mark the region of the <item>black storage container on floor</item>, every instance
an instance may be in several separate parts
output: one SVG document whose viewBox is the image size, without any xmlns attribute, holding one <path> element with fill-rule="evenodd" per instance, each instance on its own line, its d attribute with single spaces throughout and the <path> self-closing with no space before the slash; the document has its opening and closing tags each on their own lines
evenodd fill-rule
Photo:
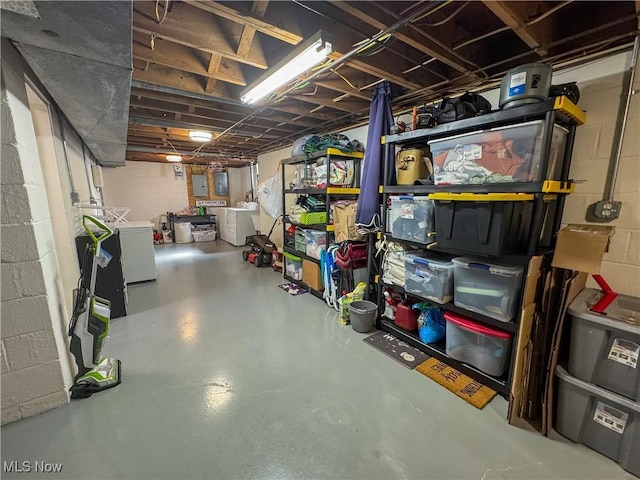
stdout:
<svg viewBox="0 0 640 480">
<path fill-rule="evenodd" d="M 438 246 L 455 251 L 498 256 L 512 254 L 525 253 L 529 235 L 533 209 L 533 196 L 526 194 L 464 194 L 436 193 L 429 196 L 435 202 L 436 236 Z"/>
<path fill-rule="evenodd" d="M 127 315 L 127 294 L 125 281 L 123 273 L 121 256 L 121 248 L 119 234 L 116 230 L 112 236 L 105 240 L 102 244 L 102 249 L 112 257 L 105 268 L 98 266 L 95 290 L 95 294 L 100 297 L 107 299 L 111 302 L 111 318 L 119 318 Z M 82 270 L 82 260 L 84 256 L 85 249 L 87 245 L 93 245 L 93 240 L 87 235 L 76 236 L 76 246 L 80 267 Z M 88 265 L 89 270 L 92 265 Z M 90 275 L 90 271 L 86 275 Z"/>
</svg>

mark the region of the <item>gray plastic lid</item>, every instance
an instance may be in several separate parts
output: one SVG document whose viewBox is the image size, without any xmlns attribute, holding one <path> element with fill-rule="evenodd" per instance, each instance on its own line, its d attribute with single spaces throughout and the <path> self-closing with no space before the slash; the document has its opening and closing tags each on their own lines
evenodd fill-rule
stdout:
<svg viewBox="0 0 640 480">
<path fill-rule="evenodd" d="M 637 403 L 625 397 L 613 393 L 605 389 L 571 376 L 564 368 L 558 365 L 555 370 L 555 374 L 559 379 L 575 386 L 591 394 L 605 399 L 635 412 L 640 413 L 640 403 Z"/>
<path fill-rule="evenodd" d="M 590 311 L 590 308 L 604 295 L 601 291 L 589 288 L 583 290 L 570 305 L 567 312 L 574 317 L 611 328 L 616 330 L 628 332 L 636 335 L 640 335 L 640 298 L 623 295 L 619 295 L 606 309 L 606 315 Z M 630 323 L 630 320 L 635 320 L 636 324 Z"/>
</svg>

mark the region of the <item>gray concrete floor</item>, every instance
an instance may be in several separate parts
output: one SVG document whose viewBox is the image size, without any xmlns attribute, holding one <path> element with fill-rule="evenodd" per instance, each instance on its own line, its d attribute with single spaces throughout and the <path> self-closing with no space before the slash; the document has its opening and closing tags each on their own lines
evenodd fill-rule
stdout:
<svg viewBox="0 0 640 480">
<path fill-rule="evenodd" d="M 129 287 L 130 316 L 114 320 L 105 353 L 122 359 L 123 384 L 114 389 L 2 428 L 2 460 L 62 462 L 62 473 L 41 478 L 220 479 L 262 478 L 375 479 L 408 478 L 451 479 L 635 479 L 607 458 L 557 436 L 550 440 L 526 428 L 516 428 L 506 424 L 506 401 L 498 397 L 480 412 L 427 378 L 400 365 L 360 341 L 364 336 L 338 324 L 335 313 L 309 294 L 293 297 L 276 287 L 282 279 L 269 269 L 258 269 L 241 261 L 240 250 L 219 241 L 199 244 L 161 246 L 157 248 L 158 281 Z M 33 474 L 4 474 L 3 478 L 33 478 Z"/>
</svg>

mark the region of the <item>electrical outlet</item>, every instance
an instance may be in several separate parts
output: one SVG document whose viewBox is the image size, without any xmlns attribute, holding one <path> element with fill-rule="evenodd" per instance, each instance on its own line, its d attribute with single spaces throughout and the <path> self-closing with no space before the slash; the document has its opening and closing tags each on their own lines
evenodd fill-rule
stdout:
<svg viewBox="0 0 640 480">
<path fill-rule="evenodd" d="M 605 200 L 596 203 L 594 212 L 596 217 L 609 221 L 616 220 L 619 216 L 622 203 L 617 201 L 611 200 Z"/>
</svg>

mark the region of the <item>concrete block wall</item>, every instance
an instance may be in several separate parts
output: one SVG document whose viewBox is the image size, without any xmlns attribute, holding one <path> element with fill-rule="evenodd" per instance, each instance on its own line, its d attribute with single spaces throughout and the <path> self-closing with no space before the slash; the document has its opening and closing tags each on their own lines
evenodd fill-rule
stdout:
<svg viewBox="0 0 640 480">
<path fill-rule="evenodd" d="M 151 221 L 158 227 L 159 216 L 169 211 L 180 211 L 188 206 L 188 197 L 185 177 L 175 177 L 173 164 L 148 162 L 126 162 L 126 167 L 110 168 L 103 168 L 103 174 L 105 186 L 103 191 L 105 204 L 114 207 L 131 207 L 130 211 L 126 219 L 141 221 Z"/>
<path fill-rule="evenodd" d="M 2 129 L 2 164 L 0 217 L 1 221 L 0 271 L 2 280 L 0 290 L 1 316 L 0 356 L 2 390 L 1 399 L 1 423 L 15 421 L 67 403 L 68 399 L 67 390 L 71 382 L 71 372 L 63 332 L 64 319 L 59 315 L 65 302 L 59 289 L 60 282 L 47 196 L 41 170 L 35 134 L 28 103 L 23 72 L 15 52 L 3 48 L 1 103 Z"/>
<path fill-rule="evenodd" d="M 623 93 L 623 72 L 617 71 L 579 84 L 581 92 L 580 107 L 587 111 L 587 123 L 577 129 L 570 174 L 572 178 L 586 181 L 576 186 L 576 192 L 567 198 L 562 223 L 590 223 L 586 215 L 589 206 L 602 199 L 610 159 L 613 155 L 615 130 L 619 106 Z M 614 198 L 623 203 L 620 216 L 617 220 L 604 224 L 615 226 L 615 233 L 611 242 L 609 252 L 605 254 L 601 272 L 613 288 L 621 293 L 640 297 L 640 201 L 640 117 L 640 94 L 632 95 Z M 634 87 L 637 91 L 640 87 L 640 76 L 636 75 Z M 595 287 L 595 283 L 590 279 L 588 286 Z"/>
</svg>

